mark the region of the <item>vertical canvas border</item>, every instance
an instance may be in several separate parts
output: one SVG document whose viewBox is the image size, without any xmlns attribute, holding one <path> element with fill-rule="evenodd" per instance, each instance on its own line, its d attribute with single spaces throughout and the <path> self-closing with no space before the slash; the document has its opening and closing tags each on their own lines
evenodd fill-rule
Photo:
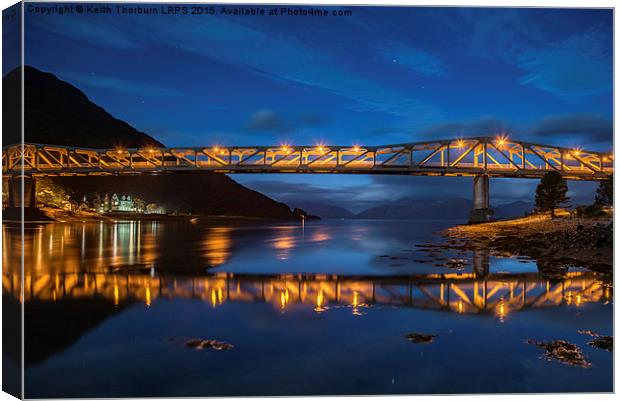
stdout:
<svg viewBox="0 0 620 401">
<path fill-rule="evenodd" d="M 19 269 L 9 268 L 4 261 L 9 259 L 3 259 L 3 273 L 7 273 L 12 285 L 15 281 L 19 289 L 6 294 L 3 287 L 2 306 L 2 316 L 3 320 L 2 331 L 2 347 L 3 351 L 2 360 L 2 391 L 20 399 L 24 398 L 24 294 L 24 212 L 24 206 L 22 202 L 19 213 L 20 218 L 19 227 L 20 242 L 18 242 L 20 249 L 10 250 L 14 252 L 19 252 Z M 22 1 L 2 10 L 3 50 L 3 76 L 15 68 L 20 67 L 20 76 L 19 99 L 13 98 L 15 92 L 11 91 L 3 86 L 3 105 L 19 103 L 19 113 L 21 146 L 23 152 L 24 136 L 24 104 L 23 100 L 24 86 L 24 29 L 24 5 Z M 24 191 L 24 180 L 22 175 L 17 186 L 21 195 L 19 199 L 23 199 Z M 24 165 L 22 161 L 21 170 L 24 171 Z M 18 277 L 14 277 L 17 271 Z M 3 181 L 3 191 L 5 186 Z M 6 190 L 10 190 L 8 185 Z"/>
</svg>

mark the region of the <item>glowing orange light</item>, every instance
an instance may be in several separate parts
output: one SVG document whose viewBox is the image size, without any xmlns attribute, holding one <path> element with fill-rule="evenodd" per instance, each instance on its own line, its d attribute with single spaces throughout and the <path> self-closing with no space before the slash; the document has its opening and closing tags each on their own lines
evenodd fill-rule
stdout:
<svg viewBox="0 0 620 401">
<path fill-rule="evenodd" d="M 579 148 L 574 148 L 572 152 L 574 156 L 579 156 L 581 152 Z"/>
<path fill-rule="evenodd" d="M 353 148 L 354 153 L 355 152 L 359 152 L 360 151 L 360 147 L 357 145 L 356 144 Z"/>
<path fill-rule="evenodd" d="M 496 140 L 498 146 L 501 147 L 505 145 L 507 141 L 507 137 L 503 135 L 501 135 L 497 137 Z"/>
<path fill-rule="evenodd" d="M 116 150 L 117 154 L 119 154 L 119 155 L 125 152 L 125 150 L 123 148 L 119 147 L 117 147 Z"/>
<path fill-rule="evenodd" d="M 457 147 L 459 148 L 463 148 L 464 146 L 465 145 L 463 140 L 458 140 L 457 143 Z"/>
</svg>

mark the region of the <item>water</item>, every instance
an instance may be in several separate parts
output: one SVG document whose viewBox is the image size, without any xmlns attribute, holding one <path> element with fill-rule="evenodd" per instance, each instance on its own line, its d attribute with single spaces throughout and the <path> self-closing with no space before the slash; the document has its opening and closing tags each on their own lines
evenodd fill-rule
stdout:
<svg viewBox="0 0 620 401">
<path fill-rule="evenodd" d="M 57 223 L 28 228 L 25 241 L 26 397 L 200 396 L 235 395 L 352 394 L 612 391 L 612 353 L 586 345 L 591 338 L 576 331 L 585 329 L 611 336 L 613 308 L 610 279 L 581 269 L 572 269 L 563 280 L 540 277 L 535 261 L 490 257 L 488 252 L 440 253 L 416 245 L 440 241 L 436 233 L 454 222 L 324 221 L 304 224 L 210 223 L 169 222 Z M 528 339 L 545 341 L 561 339 L 580 345 L 592 367 L 584 369 L 541 358 L 542 349 L 524 342 Z M 16 295 L 19 230 L 4 225 L 3 293 Z M 190 338 L 216 339 L 235 345 L 230 351 L 194 350 L 184 344 Z M 404 337 L 412 332 L 439 335 L 431 344 L 415 344 Z M 463 271 L 442 267 L 448 257 L 468 260 Z"/>
</svg>

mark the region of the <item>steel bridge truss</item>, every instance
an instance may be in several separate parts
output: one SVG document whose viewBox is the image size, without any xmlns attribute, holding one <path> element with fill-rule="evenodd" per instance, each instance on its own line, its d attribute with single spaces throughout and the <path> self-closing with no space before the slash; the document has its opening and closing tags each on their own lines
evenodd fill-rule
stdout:
<svg viewBox="0 0 620 401">
<path fill-rule="evenodd" d="M 490 176 L 507 177 L 537 178 L 549 171 L 557 171 L 568 179 L 583 180 L 600 180 L 613 172 L 613 154 L 573 149 L 515 141 L 506 138 L 477 137 L 461 139 L 432 141 L 382 146 L 331 146 L 323 145 L 309 146 L 243 147 L 139 148 L 94 149 L 40 144 L 23 144 L 4 148 L 2 153 L 3 175 L 25 174 L 44 175 L 99 175 L 187 171 L 192 172 L 208 171 L 224 173 L 348 173 L 371 174 L 444 175 L 467 176 L 485 174 Z"/>
</svg>

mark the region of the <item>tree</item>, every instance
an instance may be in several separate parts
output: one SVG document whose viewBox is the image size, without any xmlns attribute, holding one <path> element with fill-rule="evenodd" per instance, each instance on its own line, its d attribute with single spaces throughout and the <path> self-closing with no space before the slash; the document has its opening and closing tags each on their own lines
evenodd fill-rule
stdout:
<svg viewBox="0 0 620 401">
<path fill-rule="evenodd" d="M 36 194 L 37 204 L 41 204 L 45 207 L 65 208 L 67 203 L 70 199 L 71 195 L 70 191 L 54 182 L 50 177 L 38 177 L 36 180 Z"/>
<path fill-rule="evenodd" d="M 561 206 L 568 206 L 569 197 L 567 195 L 568 188 L 565 180 L 559 172 L 552 171 L 545 174 L 542 178 L 536 190 L 535 205 L 537 211 L 542 212 L 550 212 L 552 218 L 555 218 L 555 209 Z"/>
<path fill-rule="evenodd" d="M 599 186 L 596 191 L 594 205 L 599 207 L 604 206 L 609 206 L 613 205 L 613 174 L 610 174 L 606 180 L 600 181 Z"/>
<path fill-rule="evenodd" d="M 133 204 L 136 211 L 136 212 L 141 213 L 145 212 L 146 204 L 144 200 L 140 198 L 134 197 L 133 200 Z"/>
</svg>

